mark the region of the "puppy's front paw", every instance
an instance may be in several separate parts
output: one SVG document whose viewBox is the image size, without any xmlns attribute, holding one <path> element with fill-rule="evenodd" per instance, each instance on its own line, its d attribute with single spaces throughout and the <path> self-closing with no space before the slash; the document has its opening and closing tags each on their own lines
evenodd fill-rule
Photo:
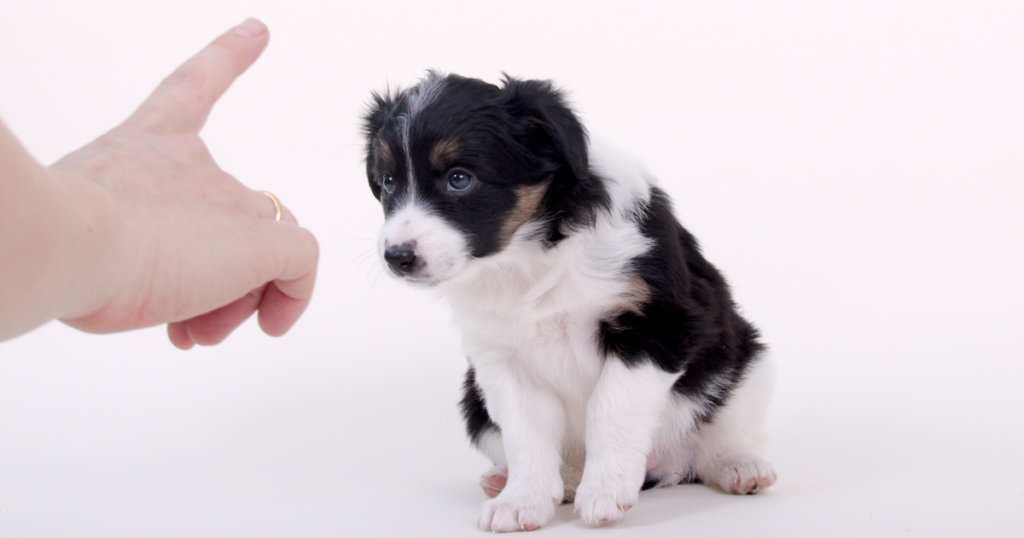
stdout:
<svg viewBox="0 0 1024 538">
<path fill-rule="evenodd" d="M 495 498 L 484 503 L 482 516 L 479 522 L 479 527 L 484 530 L 495 532 L 506 532 L 529 531 L 535 530 L 549 523 L 555 512 L 555 499 L 541 495 L 535 496 L 517 495 L 507 490 Z"/>
<path fill-rule="evenodd" d="M 721 468 L 716 482 L 726 492 L 736 494 L 754 494 L 772 485 L 776 480 L 776 473 L 770 463 L 754 456 L 744 455 L 739 455 L 727 459 Z"/>
<path fill-rule="evenodd" d="M 634 487 L 624 481 L 603 480 L 599 481 L 589 481 L 585 478 L 577 490 L 574 503 L 574 511 L 579 512 L 582 520 L 587 526 L 596 527 L 614 523 L 620 521 L 626 512 L 638 501 L 639 487 Z"/>
</svg>

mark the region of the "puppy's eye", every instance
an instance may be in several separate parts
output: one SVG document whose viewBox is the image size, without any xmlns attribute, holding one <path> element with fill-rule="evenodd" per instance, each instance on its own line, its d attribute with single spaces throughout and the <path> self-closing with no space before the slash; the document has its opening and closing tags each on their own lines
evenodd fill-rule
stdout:
<svg viewBox="0 0 1024 538">
<path fill-rule="evenodd" d="M 449 191 L 460 192 L 466 191 L 473 183 L 474 179 L 468 172 L 461 170 L 455 170 L 448 174 L 447 187 Z"/>
<path fill-rule="evenodd" d="M 389 194 L 393 193 L 396 187 L 394 179 L 391 175 L 386 174 L 381 177 L 382 186 L 385 192 Z"/>
</svg>

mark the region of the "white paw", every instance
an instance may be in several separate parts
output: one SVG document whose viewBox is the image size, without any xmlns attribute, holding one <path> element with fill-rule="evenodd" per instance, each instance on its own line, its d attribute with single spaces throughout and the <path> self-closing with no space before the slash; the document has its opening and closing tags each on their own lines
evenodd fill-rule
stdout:
<svg viewBox="0 0 1024 538">
<path fill-rule="evenodd" d="M 624 481 L 589 481 L 585 479 L 576 492 L 574 504 L 574 512 L 579 512 L 582 520 L 587 526 L 596 527 L 614 523 L 620 521 L 626 512 L 637 502 L 640 488 Z"/>
<path fill-rule="evenodd" d="M 479 484 L 488 497 L 493 499 L 503 490 L 507 483 L 508 477 L 508 471 L 507 467 L 494 467 L 482 475 Z"/>
<path fill-rule="evenodd" d="M 726 492 L 736 494 L 754 494 L 772 485 L 776 480 L 776 473 L 770 463 L 754 456 L 744 455 L 739 455 L 728 458 L 720 469 L 716 482 Z"/>
<path fill-rule="evenodd" d="M 494 532 L 506 532 L 529 531 L 535 530 L 547 524 L 554 517 L 556 499 L 542 494 L 532 496 L 518 495 L 511 491 L 507 490 L 495 498 L 485 502 L 479 525 L 482 530 Z"/>
</svg>

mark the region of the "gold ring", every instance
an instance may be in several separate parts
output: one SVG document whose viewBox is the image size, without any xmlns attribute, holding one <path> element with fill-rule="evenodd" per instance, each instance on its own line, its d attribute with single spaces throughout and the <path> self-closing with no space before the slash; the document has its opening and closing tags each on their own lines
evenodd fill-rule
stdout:
<svg viewBox="0 0 1024 538">
<path fill-rule="evenodd" d="M 268 197 L 272 202 L 274 206 L 275 212 L 274 221 L 280 221 L 282 217 L 282 206 L 279 200 L 276 196 L 271 193 L 266 191 L 261 192 Z"/>
</svg>

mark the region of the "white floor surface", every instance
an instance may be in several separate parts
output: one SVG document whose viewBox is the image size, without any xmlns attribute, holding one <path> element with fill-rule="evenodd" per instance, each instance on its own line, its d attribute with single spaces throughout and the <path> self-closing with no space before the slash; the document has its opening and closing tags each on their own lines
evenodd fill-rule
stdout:
<svg viewBox="0 0 1024 538">
<path fill-rule="evenodd" d="M 274 191 L 318 237 L 323 252 L 315 302 L 292 332 L 279 340 L 261 335 L 252 320 L 221 346 L 182 352 L 167 343 L 162 327 L 107 337 L 82 334 L 56 323 L 0 345 L 0 537 L 173 537 L 482 536 L 475 524 L 484 495 L 475 483 L 488 464 L 468 446 L 457 407 L 465 361 L 444 303 L 383 275 L 374 242 L 383 218 L 365 183 L 358 118 L 371 90 L 412 83 L 429 67 L 497 81 L 501 71 L 528 78 L 550 78 L 565 87 L 589 128 L 639 155 L 676 201 L 677 213 L 729 279 L 746 315 L 761 328 L 781 369 L 769 426 L 779 482 L 762 495 L 734 497 L 697 485 L 645 492 L 621 524 L 598 530 L 585 528 L 564 505 L 544 536 L 1024 537 L 1024 4 L 1017 2 L 686 3 L 374 2 L 184 0 L 162 4 L 119 0 L 6 2 L 0 9 L 0 117 L 39 159 L 49 163 L 122 120 L 163 76 L 217 34 L 252 15 L 271 26 L 272 42 L 261 60 L 230 89 L 211 117 L 203 136 L 220 165 L 254 188 Z"/>
</svg>

